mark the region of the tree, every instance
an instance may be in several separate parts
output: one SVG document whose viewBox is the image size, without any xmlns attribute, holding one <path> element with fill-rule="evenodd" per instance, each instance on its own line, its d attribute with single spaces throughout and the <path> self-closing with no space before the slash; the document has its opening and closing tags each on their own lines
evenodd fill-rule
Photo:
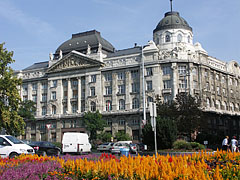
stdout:
<svg viewBox="0 0 240 180">
<path fill-rule="evenodd" d="M 36 103 L 30 100 L 25 100 L 27 101 L 23 101 L 20 103 L 20 107 L 18 112 L 21 117 L 25 120 L 35 120 L 35 118 L 34 114 L 36 111 L 36 106 L 35 108 Z"/>
<path fill-rule="evenodd" d="M 179 134 L 183 135 L 188 137 L 191 142 L 192 140 L 192 134 L 196 132 L 197 132 L 201 125 L 201 123 L 203 119 L 202 117 L 203 115 L 201 108 L 201 100 L 190 95 L 191 94 L 183 93 L 178 93 L 176 97 L 176 104 L 178 116 L 177 121 L 177 126 Z"/>
<path fill-rule="evenodd" d="M 110 142 L 111 140 L 112 134 L 111 133 L 103 132 L 97 135 L 98 139 L 102 141 L 103 142 Z"/>
<path fill-rule="evenodd" d="M 160 149 L 164 149 L 171 148 L 174 141 L 176 140 L 177 136 L 177 127 L 173 119 L 168 118 L 159 116 L 156 119 L 156 127 L 157 133 L 156 131 L 157 141 L 157 148 Z M 154 148 L 154 134 L 152 130 L 152 127 L 150 123 L 148 123 L 148 124 L 144 126 L 143 133 L 143 143 L 146 144 L 152 149 Z"/>
<path fill-rule="evenodd" d="M 102 116 L 99 112 L 99 111 L 94 112 L 96 113 L 88 112 L 87 112 L 84 114 L 83 121 L 87 130 L 90 132 L 90 140 L 96 140 L 97 138 L 97 131 L 103 131 L 104 127 L 105 127 L 106 123 L 102 118 Z"/>
<path fill-rule="evenodd" d="M 19 93 L 18 88 L 21 84 L 21 79 L 20 79 L 15 76 L 14 77 L 14 72 L 10 66 L 9 65 L 15 61 L 11 58 L 13 57 L 13 52 L 9 52 L 3 47 L 5 43 L 1 44 L 0 45 L 0 129 L 4 128 L 5 129 L 7 134 L 15 135 L 16 136 L 24 133 L 25 122 L 24 122 L 22 117 L 18 114 L 19 105 L 21 101 L 21 99 Z"/>
<path fill-rule="evenodd" d="M 115 139 L 116 137 L 117 141 L 126 141 L 131 140 L 131 136 L 130 138 L 129 134 L 122 132 L 124 131 L 120 131 L 115 134 Z"/>
</svg>

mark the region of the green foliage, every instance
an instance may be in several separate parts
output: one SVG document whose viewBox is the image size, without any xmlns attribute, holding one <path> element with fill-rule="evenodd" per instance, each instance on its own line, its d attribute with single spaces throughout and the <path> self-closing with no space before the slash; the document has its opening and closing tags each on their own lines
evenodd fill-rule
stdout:
<svg viewBox="0 0 240 180">
<path fill-rule="evenodd" d="M 173 145 L 173 149 L 181 149 L 190 150 L 191 148 L 190 142 L 189 144 L 187 141 L 183 140 L 178 140 L 174 142 Z"/>
<path fill-rule="evenodd" d="M 156 119 L 156 123 L 157 129 L 156 127 L 157 133 L 157 148 L 160 149 L 164 149 L 171 148 L 174 141 L 176 140 L 177 136 L 177 129 L 176 125 L 172 119 L 168 118 L 157 117 Z M 146 144 L 152 149 L 154 148 L 154 134 L 150 123 L 149 123 L 143 127 L 143 143 Z"/>
<path fill-rule="evenodd" d="M 30 100 L 26 100 L 28 101 L 22 101 L 20 105 L 19 111 L 18 112 L 21 117 L 25 120 L 35 120 L 35 118 L 34 114 L 36 111 L 36 106 L 35 108 L 36 103 Z"/>
<path fill-rule="evenodd" d="M 62 145 L 61 142 L 52 142 L 52 144 L 53 144 L 61 149 L 62 149 Z"/>
<path fill-rule="evenodd" d="M 95 113 L 89 112 L 87 112 L 84 114 L 83 121 L 87 130 L 90 132 L 90 140 L 96 140 L 97 138 L 97 131 L 103 131 L 104 127 L 106 126 L 106 122 L 102 119 L 102 115 L 98 112 L 100 111 L 96 111 Z"/>
<path fill-rule="evenodd" d="M 178 140 L 174 142 L 173 145 L 173 149 L 177 149 L 190 150 L 201 150 L 205 149 L 205 146 L 199 143 L 195 142 L 188 142 L 184 140 Z"/>
<path fill-rule="evenodd" d="M 101 140 L 103 142 L 110 142 L 111 140 L 112 135 L 110 133 L 102 132 L 101 133 L 97 135 L 97 139 Z"/>
<path fill-rule="evenodd" d="M 200 110 L 201 104 L 201 100 L 194 97 L 189 94 L 183 93 L 179 93 L 178 95 L 177 93 L 176 100 L 177 114 L 178 116 L 176 120 L 177 120 L 178 133 L 181 135 L 186 135 L 190 140 L 191 142 L 192 138 L 192 133 L 197 132 L 200 127 L 202 123 L 201 123 L 203 119 L 202 117 L 203 115 L 201 108 Z"/>
<path fill-rule="evenodd" d="M 131 138 L 128 134 L 121 131 L 117 132 L 115 135 L 115 139 L 116 137 L 117 141 L 124 141 L 131 140 Z"/>
<path fill-rule="evenodd" d="M 24 133 L 25 122 L 24 122 L 22 117 L 18 114 L 19 105 L 21 101 L 21 97 L 20 97 L 18 88 L 17 87 L 21 85 L 22 81 L 15 76 L 13 71 L 9 64 L 13 63 L 14 62 L 13 58 L 12 60 L 13 52 L 9 52 L 3 47 L 4 43 L 0 45 L 0 129 L 3 128 L 5 129 L 7 134 L 10 134 L 16 136 Z"/>
</svg>

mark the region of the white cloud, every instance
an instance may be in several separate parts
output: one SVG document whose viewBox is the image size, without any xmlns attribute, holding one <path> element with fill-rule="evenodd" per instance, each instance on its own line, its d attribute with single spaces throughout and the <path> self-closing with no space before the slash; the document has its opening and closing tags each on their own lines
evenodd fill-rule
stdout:
<svg viewBox="0 0 240 180">
<path fill-rule="evenodd" d="M 29 16 L 29 15 L 24 12 L 13 4 L 8 1 L 4 0 L 1 0 L 0 3 L 0 17 L 1 17 L 7 20 L 12 23 L 19 25 L 29 33 L 36 33 L 40 35 L 48 33 L 52 33 L 54 30 L 54 29 L 51 25 L 46 22 L 45 22 L 38 18 Z"/>
</svg>

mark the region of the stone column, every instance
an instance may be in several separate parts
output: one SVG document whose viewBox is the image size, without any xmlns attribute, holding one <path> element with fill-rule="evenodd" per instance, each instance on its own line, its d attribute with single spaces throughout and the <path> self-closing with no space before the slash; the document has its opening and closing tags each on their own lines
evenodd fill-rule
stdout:
<svg viewBox="0 0 240 180">
<path fill-rule="evenodd" d="M 78 77 L 78 113 L 81 113 L 81 77 Z"/>
<path fill-rule="evenodd" d="M 32 84 L 30 83 L 28 83 L 28 100 L 32 100 Z"/>
<path fill-rule="evenodd" d="M 41 100 L 42 102 L 41 96 L 42 98 L 41 93 L 42 95 L 41 81 L 38 81 L 37 86 L 37 102 L 36 106 L 37 104 L 36 110 L 36 114 L 37 116 L 41 116 Z"/>
<path fill-rule="evenodd" d="M 117 74 L 116 73 L 112 73 L 112 110 L 115 111 L 119 108 L 117 108 L 118 104 L 117 97 L 116 95 L 118 92 L 117 78 Z"/>
<path fill-rule="evenodd" d="M 63 106 L 62 102 L 63 98 L 63 90 L 62 79 L 59 79 L 57 85 L 56 91 L 57 95 L 57 105 L 58 103 L 57 110 L 57 114 L 63 114 Z"/>
<path fill-rule="evenodd" d="M 68 114 L 71 113 L 71 102 L 70 101 L 72 93 L 71 90 L 71 80 L 69 79 L 67 79 L 68 83 L 68 90 L 67 94 L 68 92 L 67 101 L 67 108 Z"/>
<path fill-rule="evenodd" d="M 189 63 L 189 67 L 188 78 L 188 86 L 190 95 L 193 95 L 194 94 L 193 89 L 193 76 L 191 72 L 192 72 L 193 64 L 194 63 Z"/>
<path fill-rule="evenodd" d="M 51 91 L 51 82 L 49 79 L 48 83 L 47 92 L 47 115 L 51 114 L 51 103 L 48 102 L 51 100 L 51 94 L 52 96 Z"/>
<path fill-rule="evenodd" d="M 125 76 L 126 80 L 125 78 L 126 92 L 126 96 L 125 105 L 125 109 L 131 109 L 130 106 L 131 108 L 130 104 L 131 106 L 131 95 L 130 97 L 131 89 L 131 82 L 130 71 L 127 71 L 126 74 L 126 78 Z"/>
<path fill-rule="evenodd" d="M 171 65 L 172 71 L 172 99 L 174 99 L 178 93 L 178 74 L 177 70 L 178 71 L 177 67 L 177 63 L 172 63 L 172 67 Z"/>
</svg>

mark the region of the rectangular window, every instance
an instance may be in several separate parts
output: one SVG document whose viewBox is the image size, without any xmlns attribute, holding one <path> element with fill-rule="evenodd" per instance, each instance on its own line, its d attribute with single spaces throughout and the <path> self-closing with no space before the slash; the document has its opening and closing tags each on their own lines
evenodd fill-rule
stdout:
<svg viewBox="0 0 240 180">
<path fill-rule="evenodd" d="M 23 101 L 27 101 L 28 100 L 28 96 L 26 95 L 23 96 Z"/>
<path fill-rule="evenodd" d="M 42 84 L 42 90 L 47 90 L 47 83 L 45 82 L 43 83 Z"/>
<path fill-rule="evenodd" d="M 132 92 L 134 93 L 138 93 L 139 91 L 139 83 L 132 83 Z"/>
<path fill-rule="evenodd" d="M 37 101 L 37 95 L 32 95 L 32 101 L 36 103 Z"/>
<path fill-rule="evenodd" d="M 125 85 L 118 85 L 118 94 L 125 94 Z"/>
<path fill-rule="evenodd" d="M 91 81 L 89 82 L 95 83 L 96 81 L 96 75 L 91 75 Z"/>
<path fill-rule="evenodd" d="M 187 88 L 187 80 L 179 80 L 179 88 L 183 88 L 181 89 Z"/>
<path fill-rule="evenodd" d="M 56 99 L 56 92 L 54 90 L 51 95 L 51 99 L 54 100 Z"/>
<path fill-rule="evenodd" d="M 106 86 L 105 89 L 105 94 L 107 95 L 111 95 L 112 93 L 112 87 L 110 86 Z"/>
<path fill-rule="evenodd" d="M 111 73 L 107 73 L 106 75 L 105 73 L 105 81 L 112 81 L 112 74 Z"/>
<path fill-rule="evenodd" d="M 35 84 L 32 84 L 32 90 L 35 91 L 37 90 L 37 83 L 33 83 Z"/>
<path fill-rule="evenodd" d="M 63 86 L 66 87 L 68 86 L 68 81 L 67 80 L 63 80 Z"/>
<path fill-rule="evenodd" d="M 95 87 L 91 87 L 90 90 L 90 96 L 95 96 Z"/>
<path fill-rule="evenodd" d="M 164 75 L 169 75 L 171 73 L 171 69 L 170 66 L 165 66 L 162 68 L 163 74 Z"/>
<path fill-rule="evenodd" d="M 185 75 L 186 73 L 186 66 L 178 66 L 178 73 L 181 75 Z"/>
<path fill-rule="evenodd" d="M 204 74 L 206 78 L 207 76 L 208 78 L 208 71 L 206 69 Z"/>
<path fill-rule="evenodd" d="M 64 94 L 63 99 L 67 99 L 68 98 L 68 94 L 67 91 L 64 91 L 63 96 Z"/>
<path fill-rule="evenodd" d="M 45 93 L 43 94 L 42 95 L 42 102 L 46 102 L 47 100 L 47 94 Z"/>
<path fill-rule="evenodd" d="M 124 80 L 125 78 L 125 72 L 118 72 L 118 80 Z"/>
<path fill-rule="evenodd" d="M 132 79 L 140 78 L 139 77 L 139 71 L 137 70 L 133 70 L 132 69 L 131 74 Z"/>
<path fill-rule="evenodd" d="M 152 89 L 152 81 L 147 81 L 147 91 L 153 90 Z"/>
<path fill-rule="evenodd" d="M 224 96 L 226 93 L 225 89 L 224 90 L 224 87 L 222 91 Z"/>
<path fill-rule="evenodd" d="M 124 119 L 120 119 L 118 122 L 119 125 L 125 125 L 125 120 Z"/>
<path fill-rule="evenodd" d="M 112 126 L 112 120 L 108 119 L 107 120 L 107 124 L 108 126 Z"/>
<path fill-rule="evenodd" d="M 153 74 L 153 72 L 152 67 L 148 67 L 150 68 L 146 68 L 146 75 L 148 76 L 152 76 Z"/>
<path fill-rule="evenodd" d="M 53 80 L 52 83 L 52 87 L 57 87 L 57 80 Z"/>
<path fill-rule="evenodd" d="M 76 86 L 74 87 L 78 86 L 78 80 L 72 80 L 72 86 Z"/>
<path fill-rule="evenodd" d="M 76 113 L 77 111 L 77 104 L 73 103 L 75 104 L 72 104 L 72 113 Z"/>
<path fill-rule="evenodd" d="M 74 90 L 72 91 L 73 95 L 73 98 L 76 98 L 74 99 L 78 98 L 78 90 Z"/>
<path fill-rule="evenodd" d="M 164 89 L 170 89 L 171 87 L 171 81 L 169 80 L 165 80 L 163 81 Z"/>
</svg>

